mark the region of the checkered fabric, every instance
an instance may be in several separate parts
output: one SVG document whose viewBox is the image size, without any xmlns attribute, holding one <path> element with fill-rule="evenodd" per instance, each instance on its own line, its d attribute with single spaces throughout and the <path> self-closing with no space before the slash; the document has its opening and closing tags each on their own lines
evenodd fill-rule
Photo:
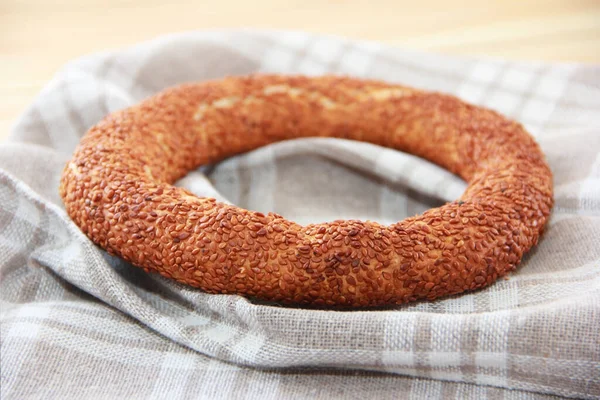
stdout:
<svg viewBox="0 0 600 400">
<path fill-rule="evenodd" d="M 498 60 L 450 57 L 404 51 L 376 44 L 294 32 L 225 31 L 172 35 L 125 50 L 92 55 L 67 63 L 18 120 L 8 140 L 0 145 L 0 247 L 1 395 L 3 399 L 158 398 L 324 398 L 520 399 L 566 397 L 600 398 L 600 67 L 571 64 L 516 63 Z M 454 94 L 475 104 L 492 108 L 523 123 L 540 143 L 554 172 L 556 205 L 544 237 L 513 275 L 485 289 L 441 300 L 368 311 L 324 311 L 274 306 L 231 295 L 209 295 L 137 269 L 94 246 L 67 217 L 57 192 L 61 171 L 84 132 L 108 113 L 133 104 L 172 84 L 254 72 L 298 73 L 312 75 L 331 73 L 373 78 Z M 368 144 L 332 139 L 307 139 L 280 143 L 192 172 L 178 183 L 198 194 L 215 196 L 251 210 L 273 211 L 303 224 L 352 217 L 390 223 L 459 197 L 466 185 L 459 178 L 417 157 Z"/>
</svg>

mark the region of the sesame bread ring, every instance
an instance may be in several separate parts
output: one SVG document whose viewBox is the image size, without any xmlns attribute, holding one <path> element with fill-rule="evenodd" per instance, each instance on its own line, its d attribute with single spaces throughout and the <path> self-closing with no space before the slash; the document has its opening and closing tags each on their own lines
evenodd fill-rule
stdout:
<svg viewBox="0 0 600 400">
<path fill-rule="evenodd" d="M 212 293 L 236 294 L 289 304 L 362 307 L 404 303 L 421 299 L 433 299 L 483 287 L 516 268 L 525 252 L 537 243 L 553 204 L 552 177 L 541 150 L 522 126 L 492 111 L 464 103 L 455 97 L 376 81 L 329 76 L 317 77 L 258 75 L 183 85 L 165 90 L 135 106 L 111 114 L 87 132 L 64 171 L 59 192 L 73 221 L 98 245 L 140 267 Z M 171 184 L 195 168 L 281 140 L 322 136 L 365 141 L 418 155 L 443 167 L 465 179 L 470 184 L 461 199 L 386 227 L 371 221 L 346 220 L 302 226 L 273 213 L 266 215 L 196 196 Z"/>
</svg>

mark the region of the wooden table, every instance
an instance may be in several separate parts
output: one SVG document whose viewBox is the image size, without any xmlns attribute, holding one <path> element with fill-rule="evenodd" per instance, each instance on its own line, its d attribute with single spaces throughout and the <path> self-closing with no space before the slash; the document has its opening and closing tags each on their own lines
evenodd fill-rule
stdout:
<svg viewBox="0 0 600 400">
<path fill-rule="evenodd" d="M 402 47 L 454 54 L 470 54 L 517 59 L 593 62 L 600 62 L 600 0 L 504 0 L 492 1 L 470 0 L 463 1 L 421 0 L 222 0 L 218 1 L 108 0 L 0 0 L 0 140 L 7 136 L 12 122 L 59 67 L 70 59 L 87 53 L 125 46 L 166 33 L 189 30 L 245 27 L 291 29 L 375 40 Z"/>
</svg>

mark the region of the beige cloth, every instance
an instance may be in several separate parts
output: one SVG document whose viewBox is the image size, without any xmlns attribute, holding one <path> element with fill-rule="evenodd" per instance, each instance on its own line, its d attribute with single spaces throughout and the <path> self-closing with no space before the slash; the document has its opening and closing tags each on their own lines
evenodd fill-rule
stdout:
<svg viewBox="0 0 600 400">
<path fill-rule="evenodd" d="M 250 32 L 182 33 L 121 51 L 87 56 L 65 66 L 17 121 L 9 140 L 0 146 L 1 390 L 3 399 L 48 398 L 262 398 L 501 398 L 600 397 L 600 67 L 594 66 L 523 63 L 439 56 L 398 50 L 376 44 L 291 32 Z M 107 113 L 131 105 L 171 84 L 258 71 L 313 74 L 332 73 L 374 78 L 455 94 L 468 101 L 490 107 L 524 123 L 541 144 L 555 175 L 556 205 L 545 235 L 514 275 L 483 290 L 446 299 L 371 311 L 319 311 L 266 305 L 236 296 L 210 295 L 144 272 L 110 256 L 92 244 L 67 217 L 57 192 L 60 171 L 84 132 Z M 371 145 L 332 139 L 308 139 L 281 143 L 193 172 L 179 183 L 202 195 L 216 195 L 251 210 L 274 211 L 302 223 L 348 218 L 370 219 L 390 223 L 458 197 L 466 185 L 459 178 L 419 158 Z"/>
</svg>

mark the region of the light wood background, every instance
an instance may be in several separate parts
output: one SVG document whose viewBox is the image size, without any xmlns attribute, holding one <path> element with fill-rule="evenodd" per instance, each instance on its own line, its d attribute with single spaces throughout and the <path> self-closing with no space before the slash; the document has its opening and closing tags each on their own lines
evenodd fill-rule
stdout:
<svg viewBox="0 0 600 400">
<path fill-rule="evenodd" d="M 0 0 L 0 140 L 7 136 L 10 127 L 18 115 L 61 65 L 70 59 L 87 53 L 125 46 L 166 33 L 190 30 L 245 27 L 291 29 L 334 34 L 356 38 L 376 40 L 401 47 L 453 54 L 483 55 L 510 59 L 600 62 L 600 0 L 501 0 L 493 1 L 471 0 L 409 0 L 211 0 L 197 1 L 171 0 Z"/>
</svg>

